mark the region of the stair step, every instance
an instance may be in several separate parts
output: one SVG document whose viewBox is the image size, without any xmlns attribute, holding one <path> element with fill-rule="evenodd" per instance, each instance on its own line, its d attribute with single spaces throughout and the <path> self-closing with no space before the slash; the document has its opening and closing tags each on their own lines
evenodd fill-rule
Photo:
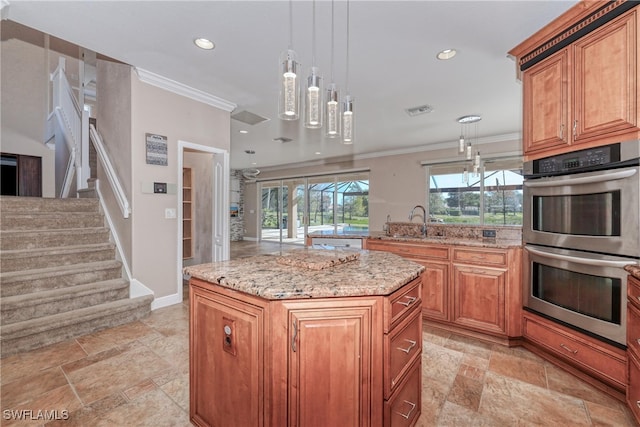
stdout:
<svg viewBox="0 0 640 427">
<path fill-rule="evenodd" d="M 104 261 L 57 267 L 51 267 L 21 271 L 5 272 L 0 273 L 0 280 L 2 284 L 0 288 L 0 296 L 5 297 L 48 290 L 113 279 L 122 278 L 122 266 L 120 262 L 115 260 Z"/>
<path fill-rule="evenodd" d="M 60 230 L 47 230 L 27 231 L 23 230 L 11 231 L 0 231 L 0 250 L 14 250 L 71 246 L 85 244 L 95 244 L 109 241 L 109 229 L 104 227 L 89 227 Z"/>
<path fill-rule="evenodd" d="M 86 284 L 40 292 L 4 297 L 0 309 L 0 319 L 3 326 L 36 318 L 57 314 L 68 311 L 129 298 L 129 284 L 127 280 L 121 279 L 111 280 Z"/>
<path fill-rule="evenodd" d="M 147 315 L 150 311 L 150 306 L 153 296 L 149 295 L 130 299 L 125 299 L 70 311 L 2 326 L 0 339 L 1 357 L 26 351 L 74 338 L 100 330 L 124 324 L 137 320 Z"/>
<path fill-rule="evenodd" d="M 103 243 L 88 245 L 80 245 L 63 247 L 38 249 L 3 251 L 0 255 L 3 272 L 8 272 L 22 270 L 40 269 L 49 267 L 62 266 L 92 262 L 112 260 L 115 258 L 115 245 L 112 243 Z"/>
<path fill-rule="evenodd" d="M 89 199 L 69 198 L 63 199 L 30 197 L 0 196 L 0 210 L 4 212 L 22 212 L 31 213 L 44 211 L 47 212 L 99 212 L 99 201 L 96 199 Z"/>
<path fill-rule="evenodd" d="M 104 217 L 98 212 L 36 212 L 26 213 L 22 212 L 2 211 L 0 215 L 0 230 L 21 230 L 62 229 L 92 227 L 104 227 Z"/>
</svg>

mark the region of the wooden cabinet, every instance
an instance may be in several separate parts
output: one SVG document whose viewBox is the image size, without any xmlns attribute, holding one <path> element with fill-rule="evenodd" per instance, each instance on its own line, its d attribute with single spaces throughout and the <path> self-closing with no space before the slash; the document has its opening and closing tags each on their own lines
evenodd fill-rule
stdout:
<svg viewBox="0 0 640 427">
<path fill-rule="evenodd" d="M 637 422 L 640 423 L 640 280 L 632 276 L 628 276 L 627 289 L 628 298 L 627 305 L 627 345 L 628 367 L 628 380 L 626 398 L 628 404 Z"/>
<path fill-rule="evenodd" d="M 526 345 L 529 349 L 539 354 L 540 348 L 545 351 L 544 357 L 553 356 L 554 361 L 561 366 L 589 381 L 591 377 L 599 379 L 603 383 L 618 391 L 626 389 L 626 356 L 625 351 L 555 322 L 529 312 L 524 312 L 523 335 L 527 343 L 532 343 L 536 346 Z M 580 373 L 587 373 L 589 377 L 586 377 Z M 601 384 L 593 383 L 600 388 Z"/>
<path fill-rule="evenodd" d="M 288 387 L 289 426 L 331 425 L 370 426 L 373 407 L 372 380 L 371 374 L 373 366 L 377 361 L 372 334 L 376 317 L 376 301 L 372 299 L 355 299 L 351 300 L 313 302 L 305 301 L 284 303 L 289 319 Z"/>
<path fill-rule="evenodd" d="M 521 336 L 522 295 L 521 278 L 521 248 L 498 249 L 492 248 L 478 248 L 448 245 L 434 245 L 373 239 L 367 239 L 366 248 L 370 250 L 382 250 L 395 253 L 422 264 L 426 268 L 422 275 L 422 313 L 424 318 L 446 325 L 454 326 L 473 333 L 489 334 L 501 340 L 516 339 Z"/>
<path fill-rule="evenodd" d="M 550 39 L 543 39 L 538 33 L 509 52 L 518 58 L 518 65 L 523 67 L 523 148 L 526 156 L 530 159 L 637 138 L 639 134 L 637 98 L 638 92 L 638 12 L 636 7 L 618 16 L 614 5 L 609 5 L 606 10 L 595 11 L 601 4 L 594 2 L 588 6 L 593 11 L 585 11 L 585 6 L 581 4 L 578 19 L 570 23 L 568 16 L 575 15 L 577 10 L 570 10 L 565 17 L 557 20 L 549 27 L 540 31 Z M 607 23 L 590 31 L 594 17 L 603 18 L 607 15 L 611 16 Z M 556 27 L 564 21 L 565 28 Z M 558 51 L 549 55 L 552 50 L 559 47 Z M 630 3 L 621 7 L 629 8 Z"/>
<path fill-rule="evenodd" d="M 194 286 L 190 290 L 190 411 L 193 423 L 202 426 L 230 425 L 265 426 L 263 397 L 265 392 L 264 355 L 265 305 L 258 299 L 254 298 L 239 300 L 224 294 Z M 242 407 L 236 406 L 238 402 L 243 402 Z"/>
<path fill-rule="evenodd" d="M 192 278 L 191 284 L 190 343 L 190 418 L 193 423 L 200 426 L 237 425 L 256 426 L 413 426 L 421 413 L 422 362 L 421 278 L 416 279 L 387 296 L 375 296 L 281 300 L 266 300 Z"/>
<path fill-rule="evenodd" d="M 192 172 L 191 168 L 183 168 L 183 186 L 182 190 L 183 194 L 182 218 L 183 236 L 183 259 L 193 258 L 194 254 L 194 223 L 193 219 L 194 215 L 194 209 L 192 195 L 193 195 L 192 186 Z"/>
</svg>

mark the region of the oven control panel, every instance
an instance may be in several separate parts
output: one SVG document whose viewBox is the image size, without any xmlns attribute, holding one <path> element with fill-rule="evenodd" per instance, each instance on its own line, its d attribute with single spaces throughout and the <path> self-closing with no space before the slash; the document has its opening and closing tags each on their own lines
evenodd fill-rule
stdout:
<svg viewBox="0 0 640 427">
<path fill-rule="evenodd" d="M 574 172 L 583 172 L 590 169 L 620 161 L 620 148 L 618 143 L 610 145 L 581 150 L 526 162 L 523 168 L 524 175 L 535 176 L 539 176 L 560 175 Z"/>
</svg>

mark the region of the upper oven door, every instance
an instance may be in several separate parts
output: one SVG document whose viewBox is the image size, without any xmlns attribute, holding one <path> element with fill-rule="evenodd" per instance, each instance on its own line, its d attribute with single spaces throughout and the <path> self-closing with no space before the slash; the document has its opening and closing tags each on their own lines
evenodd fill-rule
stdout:
<svg viewBox="0 0 640 427">
<path fill-rule="evenodd" d="M 625 168 L 562 176 L 525 180 L 523 192 L 524 199 L 523 238 L 526 243 L 599 252 L 640 258 L 640 230 L 639 226 L 640 206 L 639 198 L 640 176 L 637 166 Z"/>
</svg>

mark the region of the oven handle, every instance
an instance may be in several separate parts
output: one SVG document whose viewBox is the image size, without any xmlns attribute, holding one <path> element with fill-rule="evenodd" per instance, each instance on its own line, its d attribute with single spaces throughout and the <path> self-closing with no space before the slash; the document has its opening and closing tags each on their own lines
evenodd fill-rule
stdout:
<svg viewBox="0 0 640 427">
<path fill-rule="evenodd" d="M 586 177 L 568 178 L 561 180 L 541 180 L 525 181 L 524 186 L 532 188 L 545 187 L 556 187 L 562 185 L 568 185 L 587 184 L 605 182 L 628 178 L 636 174 L 637 168 L 619 171 L 604 173 L 600 175 L 595 175 Z"/>
<path fill-rule="evenodd" d="M 568 255 L 557 254 L 538 249 L 536 249 L 526 246 L 525 250 L 537 255 L 544 256 L 549 258 L 562 260 L 576 263 L 596 266 L 609 267 L 617 267 L 621 268 L 633 263 L 630 261 L 617 261 L 603 260 L 591 259 L 576 257 Z"/>
</svg>

